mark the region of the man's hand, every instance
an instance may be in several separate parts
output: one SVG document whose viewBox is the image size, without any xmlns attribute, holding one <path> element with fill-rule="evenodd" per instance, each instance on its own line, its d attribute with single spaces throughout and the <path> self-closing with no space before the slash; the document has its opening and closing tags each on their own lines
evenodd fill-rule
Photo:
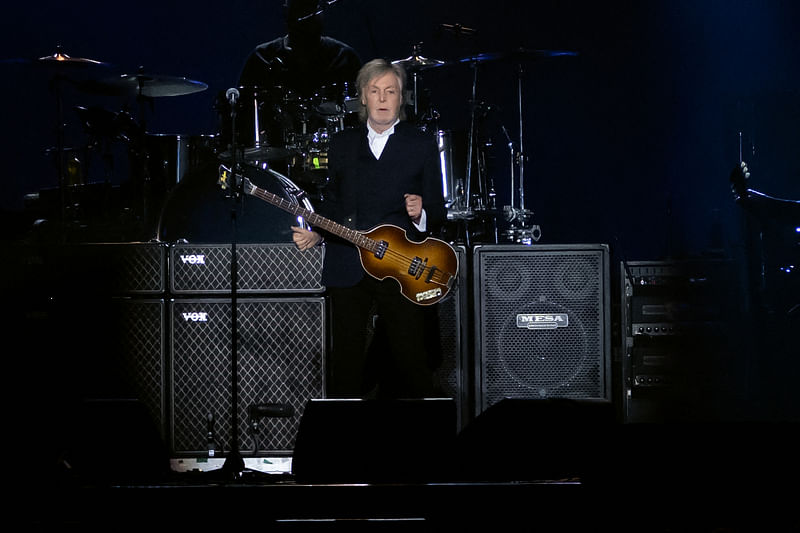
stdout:
<svg viewBox="0 0 800 533">
<path fill-rule="evenodd" d="M 422 197 L 418 195 L 410 194 L 405 194 L 404 197 L 405 201 L 405 205 L 407 213 L 411 219 L 415 223 L 419 223 L 421 217 L 422 211 Z"/>
<path fill-rule="evenodd" d="M 309 231 L 304 228 L 296 226 L 292 226 L 291 228 L 293 232 L 292 238 L 297 247 L 302 251 L 305 251 L 317 245 L 322 239 L 321 235 L 313 231 Z"/>
</svg>

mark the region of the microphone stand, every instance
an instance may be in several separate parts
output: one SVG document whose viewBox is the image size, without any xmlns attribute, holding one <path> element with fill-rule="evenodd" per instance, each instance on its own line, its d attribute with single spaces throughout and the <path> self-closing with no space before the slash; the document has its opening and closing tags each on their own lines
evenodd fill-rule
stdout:
<svg viewBox="0 0 800 533">
<path fill-rule="evenodd" d="M 246 468 L 239 445 L 239 412 L 238 367 L 238 313 L 237 296 L 238 274 L 237 239 L 237 212 L 238 202 L 244 197 L 243 186 L 238 160 L 236 117 L 239 94 L 238 89 L 232 88 L 225 93 L 231 108 L 231 176 L 232 182 L 230 188 L 232 192 L 231 219 L 232 230 L 231 241 L 231 447 L 220 470 L 224 479 L 235 481 L 243 480 L 245 472 L 260 473 Z M 251 423 L 257 417 L 289 417 L 294 415 L 292 407 L 278 404 L 265 404 L 263 405 L 251 405 L 248 410 Z"/>
<path fill-rule="evenodd" d="M 238 320 L 237 297 L 238 272 L 237 249 L 237 203 L 242 197 L 242 180 L 238 178 L 239 174 L 237 155 L 236 107 L 238 103 L 238 89 L 229 89 L 226 93 L 231 109 L 231 162 L 232 188 L 231 223 L 232 227 L 231 246 L 231 448 L 222 467 L 223 472 L 235 480 L 240 478 L 245 468 L 244 462 L 239 448 L 238 385 L 238 333 L 237 328 Z"/>
</svg>

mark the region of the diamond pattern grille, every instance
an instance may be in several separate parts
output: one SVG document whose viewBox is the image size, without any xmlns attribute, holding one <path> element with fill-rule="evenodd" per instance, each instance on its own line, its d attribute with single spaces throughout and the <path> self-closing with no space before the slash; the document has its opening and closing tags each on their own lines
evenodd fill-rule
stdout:
<svg viewBox="0 0 800 533">
<path fill-rule="evenodd" d="M 120 299 L 115 301 L 115 310 L 118 318 L 116 322 L 118 329 L 117 334 L 124 373 L 129 381 L 129 386 L 139 400 L 145 407 L 161 432 L 161 437 L 165 438 L 166 425 L 164 388 L 165 378 L 164 325 L 164 300 L 126 300 Z"/>
<path fill-rule="evenodd" d="M 56 251 L 54 268 L 61 280 L 61 286 L 68 286 L 73 291 L 85 290 L 117 295 L 126 294 L 159 294 L 164 292 L 165 288 L 166 245 L 146 243 L 104 243 L 102 244 L 87 244 L 65 245 Z"/>
<path fill-rule="evenodd" d="M 306 252 L 299 251 L 294 244 L 237 244 L 238 285 L 237 293 L 309 293 L 322 291 L 321 276 L 324 247 L 317 247 Z M 174 245 L 171 250 L 171 289 L 174 294 L 198 294 L 229 293 L 231 288 L 231 244 L 218 245 Z"/>
<path fill-rule="evenodd" d="M 324 397 L 324 298 L 251 299 L 238 301 L 238 402 L 239 450 L 244 454 L 257 451 L 288 452 L 293 449 L 297 430 L 307 399 Z M 216 441 L 224 450 L 232 449 L 231 394 L 231 317 L 229 300 L 175 300 L 170 309 L 173 330 L 172 341 L 172 451 L 177 454 L 193 454 L 207 452 L 207 421 L 209 414 L 213 416 Z M 257 436 L 247 434 L 247 407 L 259 403 L 279 403 L 292 405 L 296 414 L 292 417 L 265 419 Z"/>
</svg>

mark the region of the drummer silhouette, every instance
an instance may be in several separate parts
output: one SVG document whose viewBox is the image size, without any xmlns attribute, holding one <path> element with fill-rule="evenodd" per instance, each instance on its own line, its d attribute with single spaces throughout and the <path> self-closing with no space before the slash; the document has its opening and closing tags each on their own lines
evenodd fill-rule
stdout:
<svg viewBox="0 0 800 533">
<path fill-rule="evenodd" d="M 284 4 L 287 34 L 256 46 L 248 56 L 239 76 L 242 109 L 237 128 L 239 143 L 244 149 L 245 159 L 260 165 L 264 163 L 295 181 L 313 196 L 318 195 L 326 179 L 328 137 L 337 131 L 359 125 L 356 114 L 358 102 L 354 81 L 362 63 L 359 56 L 350 45 L 323 34 L 323 10 L 317 0 L 289 0 Z M 224 111 L 221 119 L 223 123 L 227 120 Z"/>
<path fill-rule="evenodd" d="M 240 73 L 239 86 L 261 87 L 280 86 L 295 92 L 302 97 L 311 97 L 322 88 L 334 85 L 353 84 L 361 64 L 359 56 L 353 48 L 345 43 L 323 34 L 323 13 L 317 0 L 288 0 L 285 6 L 287 34 L 259 45 L 248 56 Z"/>
</svg>

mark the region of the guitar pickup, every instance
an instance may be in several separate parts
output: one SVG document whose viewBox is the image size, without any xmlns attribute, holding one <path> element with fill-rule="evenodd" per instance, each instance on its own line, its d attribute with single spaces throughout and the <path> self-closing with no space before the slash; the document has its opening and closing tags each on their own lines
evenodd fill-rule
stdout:
<svg viewBox="0 0 800 533">
<path fill-rule="evenodd" d="M 374 252 L 374 255 L 379 259 L 383 259 L 384 256 L 388 248 L 388 242 L 386 241 L 381 241 L 377 243 L 377 246 Z"/>
<path fill-rule="evenodd" d="M 425 269 L 427 261 L 427 258 L 424 262 L 420 257 L 416 256 L 411 262 L 407 273 L 417 279 L 421 276 Z"/>
</svg>

